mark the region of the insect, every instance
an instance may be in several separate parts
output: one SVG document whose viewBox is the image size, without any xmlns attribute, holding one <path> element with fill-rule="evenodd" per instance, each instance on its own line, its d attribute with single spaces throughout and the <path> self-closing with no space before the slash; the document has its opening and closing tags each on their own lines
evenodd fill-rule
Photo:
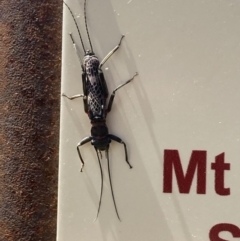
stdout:
<svg viewBox="0 0 240 241">
<path fill-rule="evenodd" d="M 81 162 L 81 172 L 83 171 L 84 163 L 80 150 L 80 147 L 90 142 L 93 146 L 95 148 L 99 165 L 101 174 L 101 188 L 100 197 L 96 219 L 97 219 L 100 210 L 103 190 L 103 173 L 100 160 L 102 157 L 101 151 L 105 151 L 108 167 L 108 172 L 110 183 L 112 197 L 116 213 L 119 220 L 121 221 L 119 216 L 113 191 L 109 161 L 109 147 L 112 140 L 123 145 L 125 153 L 125 160 L 131 169 L 132 167 L 130 163 L 129 164 L 127 149 L 125 142 L 115 135 L 109 134 L 107 125 L 106 124 L 106 116 L 111 110 L 115 95 L 118 90 L 133 80 L 137 73 L 134 74 L 133 77 L 117 87 L 112 93 L 107 104 L 108 93 L 109 94 L 106 82 L 102 71 L 102 67 L 106 62 L 120 47 L 124 35 L 122 35 L 118 45 L 114 48 L 106 55 L 101 62 L 94 53 L 87 24 L 86 13 L 86 0 L 84 2 L 84 10 L 85 26 L 90 47 L 90 50 L 86 50 L 77 22 L 72 11 L 65 1 L 64 3 L 70 12 L 75 23 L 84 53 L 83 61 L 81 58 L 79 51 L 71 33 L 69 34 L 74 48 L 82 69 L 82 78 L 83 94 L 78 94 L 70 97 L 65 94 L 61 94 L 65 97 L 71 100 L 81 97 L 83 98 L 84 109 L 88 116 L 92 125 L 91 130 L 91 135 L 81 140 L 77 147 L 77 152 Z"/>
</svg>

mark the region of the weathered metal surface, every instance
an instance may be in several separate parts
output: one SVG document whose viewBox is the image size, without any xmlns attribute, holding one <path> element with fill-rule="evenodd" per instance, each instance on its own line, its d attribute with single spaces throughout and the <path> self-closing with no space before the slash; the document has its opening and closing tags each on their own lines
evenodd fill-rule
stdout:
<svg viewBox="0 0 240 241">
<path fill-rule="evenodd" d="M 1 0 L 0 5 L 0 241 L 25 241 L 56 240 L 57 181 L 58 163 L 59 112 L 60 92 L 61 33 L 62 11 L 62 2 L 58 0 L 25 1 Z"/>
</svg>

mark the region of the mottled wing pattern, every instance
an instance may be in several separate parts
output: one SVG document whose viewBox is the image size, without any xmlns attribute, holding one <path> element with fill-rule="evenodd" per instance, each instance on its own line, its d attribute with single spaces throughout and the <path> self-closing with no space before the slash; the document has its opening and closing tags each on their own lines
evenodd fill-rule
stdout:
<svg viewBox="0 0 240 241">
<path fill-rule="evenodd" d="M 98 72 L 99 62 L 99 61 L 96 56 L 92 56 L 84 63 L 86 63 L 85 68 L 86 66 L 86 76 L 88 95 L 88 105 L 94 117 L 101 117 L 103 113 L 104 104 L 105 100 L 104 96 L 102 94 L 102 88 Z"/>
</svg>

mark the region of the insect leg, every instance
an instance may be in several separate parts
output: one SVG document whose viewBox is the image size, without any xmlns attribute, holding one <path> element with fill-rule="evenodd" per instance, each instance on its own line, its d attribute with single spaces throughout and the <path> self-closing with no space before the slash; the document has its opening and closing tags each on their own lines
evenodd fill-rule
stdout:
<svg viewBox="0 0 240 241">
<path fill-rule="evenodd" d="M 122 40 L 124 36 L 123 34 L 118 45 L 107 54 L 101 62 L 99 66 L 99 69 L 101 69 L 101 68 L 110 57 L 118 50 L 121 44 Z"/>
<path fill-rule="evenodd" d="M 120 222 L 121 220 L 119 216 L 116 204 L 113 190 L 111 178 L 110 167 L 109 156 L 109 152 L 107 148 L 106 153 L 106 154 L 108 165 L 108 171 L 110 184 L 112 196 L 115 209 L 117 216 L 119 220 Z"/>
<path fill-rule="evenodd" d="M 92 139 L 91 135 L 90 137 L 86 137 L 83 139 L 81 141 L 77 146 L 77 150 L 80 160 L 82 164 L 81 170 L 80 171 L 82 172 L 84 166 L 84 162 L 82 157 L 80 151 L 79 147 L 91 141 Z"/>
<path fill-rule="evenodd" d="M 94 221 L 97 219 L 100 211 L 101 203 L 102 199 L 103 187 L 103 173 L 100 160 L 99 155 L 99 154 L 96 148 L 95 148 L 97 155 L 100 169 L 101 175 L 101 189 L 99 203 L 97 214 L 96 219 Z"/>
<path fill-rule="evenodd" d="M 124 145 L 125 155 L 125 159 L 130 168 L 132 168 L 132 167 L 128 160 L 127 148 L 125 142 L 123 140 L 116 136 L 111 134 L 108 135 L 108 136 L 110 139 L 115 141 L 119 143 Z"/>
<path fill-rule="evenodd" d="M 115 95 L 116 91 L 123 87 L 124 86 L 132 81 L 136 75 L 138 75 L 137 71 L 133 76 L 133 77 L 117 87 L 113 92 L 111 95 L 111 97 L 110 97 L 107 109 L 107 112 L 110 112 L 112 107 L 113 102 Z"/>
<path fill-rule="evenodd" d="M 70 97 L 68 96 L 64 93 L 61 95 L 71 100 L 76 99 L 74 98 L 84 97 L 84 95 L 82 94 L 78 94 Z"/>
</svg>

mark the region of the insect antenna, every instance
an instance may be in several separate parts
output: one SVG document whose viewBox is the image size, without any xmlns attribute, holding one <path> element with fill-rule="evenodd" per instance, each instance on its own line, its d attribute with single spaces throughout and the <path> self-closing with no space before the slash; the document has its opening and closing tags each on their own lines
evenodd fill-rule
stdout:
<svg viewBox="0 0 240 241">
<path fill-rule="evenodd" d="M 92 54 L 93 53 L 92 42 L 91 44 L 90 36 L 87 24 L 86 13 L 86 0 L 85 0 L 84 5 L 84 10 L 85 24 L 86 29 L 89 41 L 91 49 Z"/>
<path fill-rule="evenodd" d="M 72 11 L 68 5 L 64 0 L 63 2 L 69 10 L 75 23 L 76 29 L 77 27 L 78 32 L 81 42 L 84 52 L 86 53 L 86 52 L 83 42 L 81 34 L 76 20 Z"/>
<path fill-rule="evenodd" d="M 98 217 L 100 210 L 102 198 L 103 188 L 103 173 L 100 160 L 99 154 L 96 148 L 95 148 L 97 155 L 100 169 L 101 175 L 101 189 L 99 203 L 98 208 L 97 215 L 94 221 L 96 221 L 96 220 Z"/>
<path fill-rule="evenodd" d="M 106 156 L 108 164 L 108 171 L 110 184 L 112 196 L 113 201 L 116 213 L 119 220 L 120 222 L 121 220 L 119 216 L 116 204 L 114 195 L 113 190 L 111 178 L 110 167 L 109 155 L 109 151 L 107 148 L 106 152 Z"/>
<path fill-rule="evenodd" d="M 100 159 L 102 159 L 102 155 L 101 151 L 99 151 Z"/>
</svg>

